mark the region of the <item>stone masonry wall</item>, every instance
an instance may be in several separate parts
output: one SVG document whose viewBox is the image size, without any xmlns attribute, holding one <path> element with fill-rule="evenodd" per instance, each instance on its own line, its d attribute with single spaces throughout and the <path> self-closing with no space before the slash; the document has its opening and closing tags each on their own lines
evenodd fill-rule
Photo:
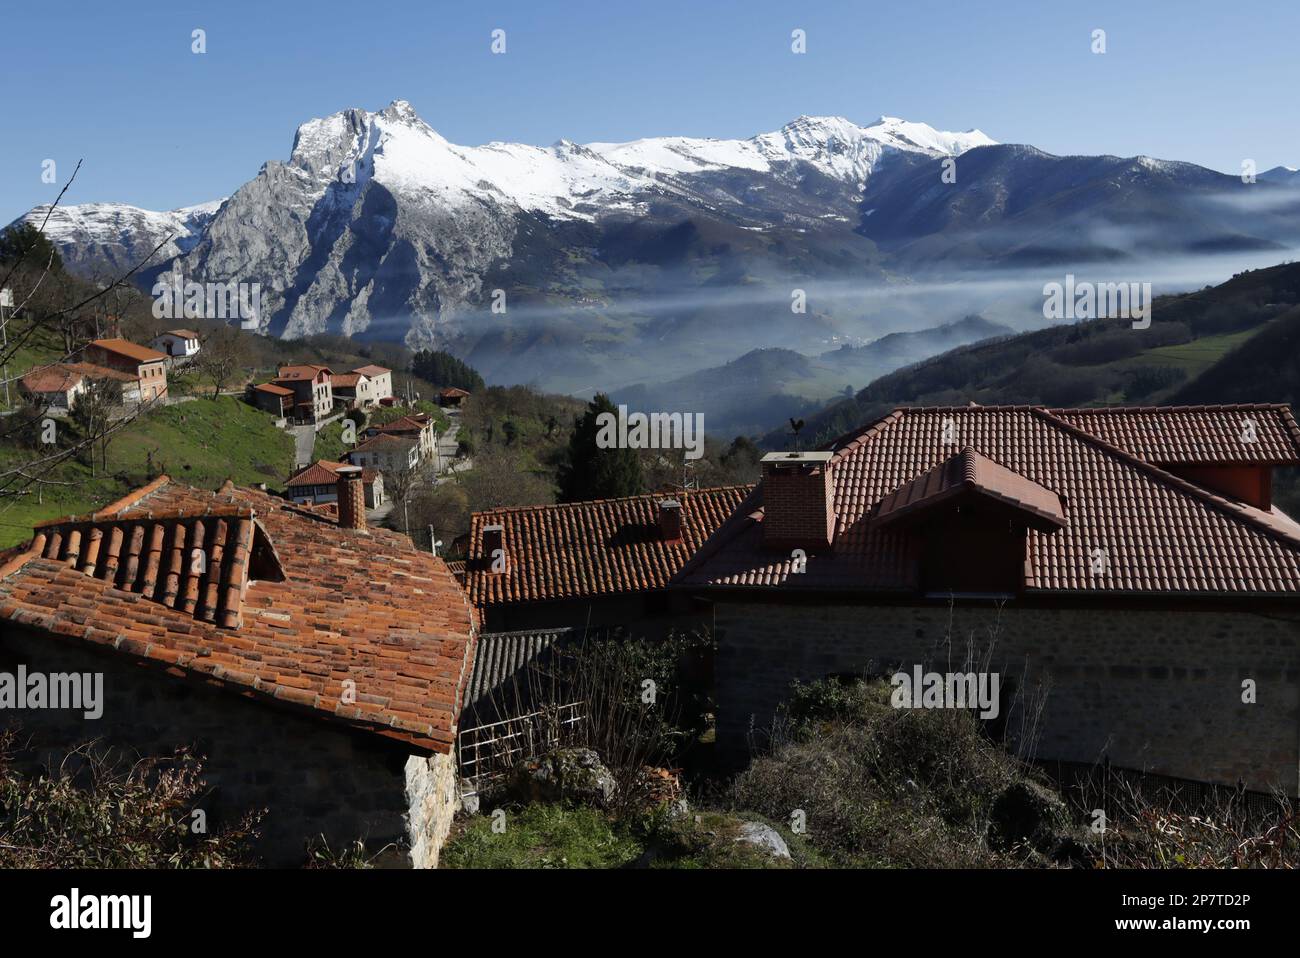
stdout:
<svg viewBox="0 0 1300 958">
<path fill-rule="evenodd" d="M 20 661 L 32 672 L 103 672 L 104 713 L 98 720 L 85 720 L 81 712 L 44 710 L 0 711 L 0 725 L 16 722 L 32 737 L 41 762 L 93 737 L 123 750 L 126 755 L 169 756 L 178 745 L 193 745 L 204 758 L 204 779 L 215 791 L 203 804 L 210 829 L 252 808 L 269 808 L 256 850 L 267 866 L 296 867 L 306 863 L 305 843 L 320 834 L 336 852 L 360 837 L 371 854 L 391 843 L 395 844 L 376 864 L 433 866 L 455 807 L 441 797 L 454 794 L 453 764 L 449 756 L 413 756 L 406 746 L 304 714 L 298 714 L 133 664 L 116 655 L 81 648 L 69 642 L 6 627 L 0 638 L 0 671 L 13 672 Z"/>
<path fill-rule="evenodd" d="M 1016 678 L 1028 698 L 1040 683 L 1046 691 L 1036 758 L 1090 764 L 1108 755 L 1113 765 L 1154 773 L 1265 790 L 1277 785 L 1296 795 L 1300 760 L 1300 613 L 1151 610 L 1128 611 L 981 605 L 945 606 L 788 605 L 727 602 L 716 603 L 718 731 L 719 748 L 734 755 L 745 748 L 751 728 L 764 733 L 795 677 L 807 681 L 833 674 L 876 674 L 921 662 L 939 671 L 960 671 L 970 641 L 982 652 L 996 635 L 990 670 Z M 1242 703 L 1242 680 L 1249 678 L 1256 682 L 1256 704 Z M 1012 735 L 1020 717 L 1013 711 L 1006 726 Z M 947 640 L 954 637 L 950 669 Z"/>
<path fill-rule="evenodd" d="M 428 757 L 410 756 L 405 769 L 408 806 L 408 839 L 411 863 L 415 868 L 437 868 L 440 851 L 450 830 L 455 813 L 459 807 L 456 764 L 452 755 L 437 754 Z"/>
</svg>

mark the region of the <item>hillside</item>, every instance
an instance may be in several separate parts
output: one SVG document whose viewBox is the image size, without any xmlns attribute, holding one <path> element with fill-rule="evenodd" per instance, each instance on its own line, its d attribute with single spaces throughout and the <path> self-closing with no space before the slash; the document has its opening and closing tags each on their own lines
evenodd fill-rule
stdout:
<svg viewBox="0 0 1300 958">
<path fill-rule="evenodd" d="M 264 482 L 272 489 L 280 489 L 293 461 L 292 436 L 273 427 L 271 418 L 231 396 L 201 398 L 154 409 L 122 428 L 109 445 L 107 471 L 71 458 L 43 478 L 51 483 L 20 497 L 0 499 L 0 549 L 29 539 L 34 521 L 91 511 L 108 503 L 164 471 L 179 481 L 214 490 L 228 477 L 243 486 Z M 32 451 L 13 444 L 0 444 L 0 460 L 17 463 L 33 457 Z"/>
<path fill-rule="evenodd" d="M 890 334 L 860 346 L 847 345 L 813 356 L 782 348 L 755 349 L 730 362 L 663 383 L 642 384 L 613 392 L 611 398 L 636 410 L 702 413 L 707 434 L 722 441 L 737 435 L 758 435 L 769 422 L 814 412 L 829 398 L 852 391 L 854 384 L 868 383 L 895 369 L 958 346 L 1012 333 L 1012 329 L 971 315 L 959 321 L 928 329 Z"/>
<path fill-rule="evenodd" d="M 1286 349 L 1300 320 L 1300 264 L 1287 264 L 1241 273 L 1219 286 L 1155 300 L 1149 329 L 1134 329 L 1128 320 L 1103 320 L 1055 326 L 991 342 L 962 347 L 879 378 L 850 398 L 833 403 L 809 419 L 803 436 L 821 442 L 868 422 L 898 405 L 1035 403 L 1053 406 L 1137 404 L 1168 402 L 1291 401 L 1300 389 L 1300 369 Z M 767 446 L 783 448 L 789 436 L 779 427 L 764 437 Z"/>
</svg>

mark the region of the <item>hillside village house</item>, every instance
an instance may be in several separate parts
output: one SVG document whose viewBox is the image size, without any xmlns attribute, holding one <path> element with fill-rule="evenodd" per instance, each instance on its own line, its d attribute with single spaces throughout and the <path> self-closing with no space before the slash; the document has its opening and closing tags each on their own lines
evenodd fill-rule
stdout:
<svg viewBox="0 0 1300 958">
<path fill-rule="evenodd" d="M 188 359 L 197 355 L 200 351 L 200 337 L 197 332 L 187 329 L 174 329 L 162 333 L 155 337 L 151 344 L 153 348 L 164 353 L 174 360 L 178 358 Z"/>
<path fill-rule="evenodd" d="M 55 414 L 69 413 L 79 397 L 85 394 L 92 384 L 99 382 L 113 382 L 121 391 L 122 404 L 135 404 L 141 402 L 141 382 L 137 375 L 85 362 L 65 362 L 30 369 L 19 381 L 19 389 L 28 399 Z"/>
<path fill-rule="evenodd" d="M 292 418 L 301 422 L 318 422 L 329 417 L 333 410 L 332 371 L 326 366 L 310 364 L 281 367 L 273 384 L 293 391 Z"/>
<path fill-rule="evenodd" d="M 55 412 L 69 412 L 77 399 L 86 390 L 87 380 L 83 373 L 60 364 L 34 368 L 22 376 L 19 383 L 20 391 L 33 402 Z"/>
<path fill-rule="evenodd" d="M 294 390 L 271 382 L 254 385 L 249 389 L 248 394 L 251 401 L 257 408 L 270 413 L 278 417 L 291 418 L 294 412 L 295 395 Z"/>
<path fill-rule="evenodd" d="M 436 455 L 437 445 L 433 419 L 426 413 L 412 413 L 383 424 L 365 427 L 364 434 L 367 438 L 382 436 L 391 436 L 415 440 L 418 452 L 418 461 L 423 462 L 433 459 Z"/>
<path fill-rule="evenodd" d="M 420 462 L 419 445 L 416 439 L 403 436 L 382 434 L 366 439 L 347 453 L 348 460 L 351 465 L 371 468 L 386 472 L 402 474 L 414 470 Z"/>
<path fill-rule="evenodd" d="M 138 401 L 143 403 L 163 399 L 167 397 L 167 356 L 156 350 L 118 338 L 94 340 L 82 350 L 82 361 L 95 366 L 104 367 L 131 376 L 138 383 Z"/>
<path fill-rule="evenodd" d="M 352 370 L 352 374 L 365 377 L 369 384 L 369 390 L 371 402 L 376 403 L 394 396 L 391 370 L 375 364 L 368 364 Z"/>
<path fill-rule="evenodd" d="M 438 401 L 440 406 L 446 408 L 454 408 L 459 407 L 470 394 L 468 391 L 457 387 L 448 387 L 441 389 L 438 395 Z"/>
<path fill-rule="evenodd" d="M 391 370 L 375 365 L 367 365 L 343 374 L 335 374 L 332 378 L 332 386 L 335 397 L 350 408 L 369 409 L 379 405 L 385 400 L 391 400 L 393 395 Z"/>
<path fill-rule="evenodd" d="M 254 808 L 268 808 L 257 851 L 267 865 L 301 866 L 307 841 L 322 835 L 335 850 L 363 838 L 373 852 L 394 841 L 387 863 L 434 867 L 457 803 L 453 746 L 477 637 L 473 611 L 441 559 L 415 549 L 405 536 L 366 526 L 359 469 L 339 469 L 335 517 L 227 482 L 216 494 L 161 478 L 93 514 L 41 523 L 29 544 L 0 557 L 0 669 L 47 673 L 103 673 L 102 717 L 88 721 L 81 710 L 25 709 L 20 722 L 43 760 L 92 739 L 132 754 L 168 756 L 179 746 L 192 746 L 205 758 L 203 776 L 212 791 L 202 805 L 211 829 Z"/>
<path fill-rule="evenodd" d="M 674 578 L 674 586 L 709 604 L 717 645 L 718 746 L 740 754 L 750 729 L 765 729 L 793 680 L 910 670 L 961 671 L 968 651 L 1002 677 L 1002 728 L 1015 743 L 1029 702 L 1042 701 L 1036 756 L 1047 762 L 1111 765 L 1165 776 L 1298 794 L 1300 782 L 1300 525 L 1271 505 L 1272 470 L 1300 465 L 1300 430 L 1286 405 L 1051 410 L 1031 407 L 903 408 L 814 452 L 765 456 L 761 483 Z"/>
<path fill-rule="evenodd" d="M 736 486 L 564 504 L 509 508 L 473 513 L 463 581 L 472 603 L 481 613 L 487 631 L 493 632 L 574 626 L 624 626 L 641 633 L 661 633 L 667 628 L 697 624 L 683 595 L 673 597 L 667 589 L 670 579 L 743 501 L 751 487 Z"/>
<path fill-rule="evenodd" d="M 286 485 L 289 498 L 298 503 L 324 504 L 337 501 L 338 480 L 339 472 L 347 464 L 325 460 L 320 460 L 292 474 Z M 372 468 L 363 468 L 362 480 L 366 508 L 371 510 L 381 507 L 386 501 L 384 494 L 382 473 Z"/>
</svg>

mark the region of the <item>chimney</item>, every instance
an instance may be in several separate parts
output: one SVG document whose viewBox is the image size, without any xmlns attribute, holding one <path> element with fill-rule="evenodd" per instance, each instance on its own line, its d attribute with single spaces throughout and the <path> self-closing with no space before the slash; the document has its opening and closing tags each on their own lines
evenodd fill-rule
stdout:
<svg viewBox="0 0 1300 958">
<path fill-rule="evenodd" d="M 663 542 L 675 542 L 682 540 L 682 528 L 681 503 L 675 499 L 666 499 L 658 501 L 658 522 Z"/>
<path fill-rule="evenodd" d="M 338 527 L 364 531 L 366 527 L 365 499 L 362 467 L 346 465 L 337 468 Z"/>
<path fill-rule="evenodd" d="M 508 554 L 506 547 L 503 525 L 498 524 L 483 527 L 482 532 L 483 556 L 488 565 L 490 571 L 494 573 L 505 573 L 508 569 Z"/>
<path fill-rule="evenodd" d="M 764 514 L 762 524 L 764 548 L 787 550 L 799 548 L 811 551 L 828 549 L 833 543 L 836 521 L 834 509 L 834 486 L 828 468 L 832 453 L 828 451 L 769 453 L 761 459 Z"/>
</svg>

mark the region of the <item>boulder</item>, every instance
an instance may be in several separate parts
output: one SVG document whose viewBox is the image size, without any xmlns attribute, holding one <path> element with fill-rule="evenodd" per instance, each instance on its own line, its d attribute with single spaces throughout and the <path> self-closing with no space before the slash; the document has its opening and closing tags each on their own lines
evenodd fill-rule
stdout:
<svg viewBox="0 0 1300 958">
<path fill-rule="evenodd" d="M 515 768 L 514 787 L 519 797 L 525 801 L 566 801 L 603 808 L 609 805 L 615 794 L 615 780 L 594 750 L 586 748 L 564 748 L 522 763 Z"/>
<path fill-rule="evenodd" d="M 764 850 L 773 857 L 787 859 L 791 857 L 788 847 L 781 835 L 773 827 L 757 822 L 745 822 L 740 828 L 734 841 L 756 846 Z"/>
</svg>

